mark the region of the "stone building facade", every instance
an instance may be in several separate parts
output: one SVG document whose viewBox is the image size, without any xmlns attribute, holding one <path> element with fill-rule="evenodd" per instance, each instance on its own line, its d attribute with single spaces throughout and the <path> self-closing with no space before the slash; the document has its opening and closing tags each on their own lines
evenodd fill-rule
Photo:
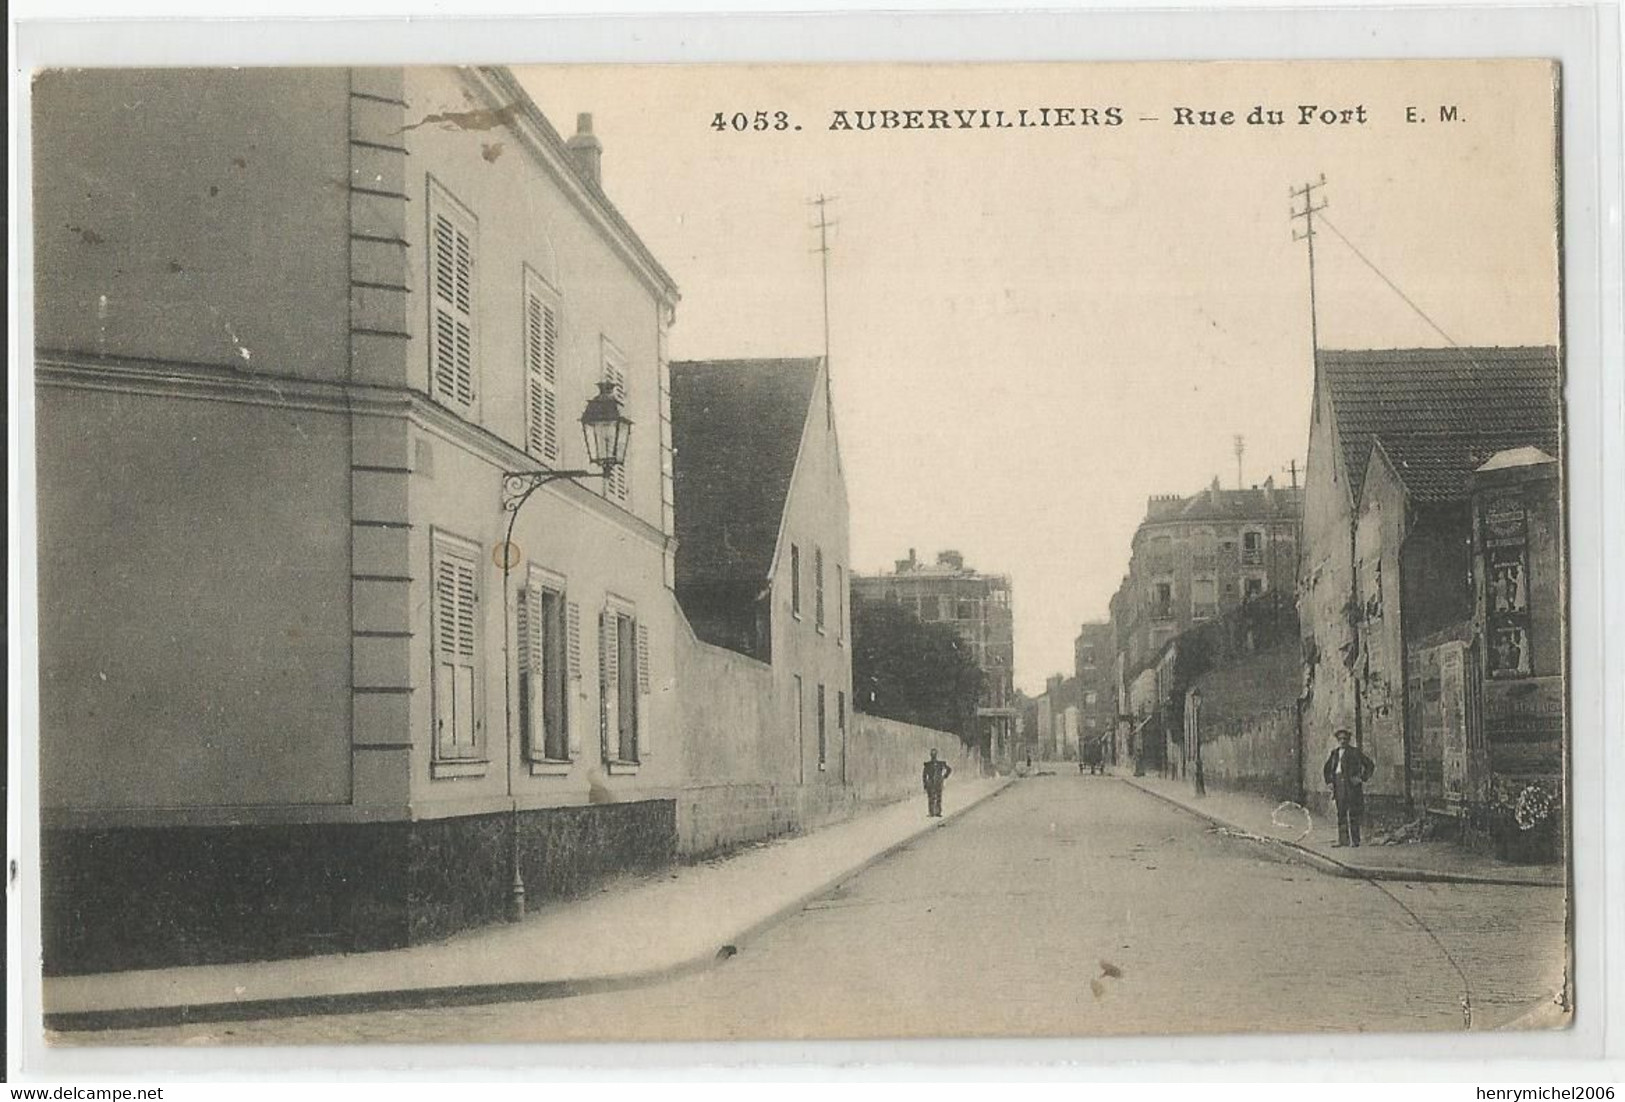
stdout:
<svg viewBox="0 0 1625 1102">
<path fill-rule="evenodd" d="M 1323 751 L 1338 728 L 1349 729 L 1378 766 L 1368 791 L 1374 816 L 1411 816 L 1430 807 L 1429 792 L 1442 791 L 1419 721 L 1425 701 L 1411 699 L 1416 649 L 1454 635 L 1469 640 L 1479 571 L 1474 562 L 1470 483 L 1475 469 L 1503 450 L 1529 445 L 1557 455 L 1561 436 L 1561 368 L 1554 348 L 1452 348 L 1327 351 L 1319 353 L 1304 502 L 1304 536 L 1298 583 L 1300 629 L 1303 636 L 1303 717 L 1306 746 Z"/>
<path fill-rule="evenodd" d="M 978 710 L 980 744 L 993 762 L 1007 762 L 1011 756 L 1005 748 L 1014 746 L 1019 712 L 1013 687 L 1014 658 L 1011 583 L 1007 575 L 986 574 L 965 566 L 962 554 L 952 550 L 939 552 L 933 565 L 921 562 L 911 548 L 909 558 L 896 560 L 893 573 L 856 576 L 851 581 L 855 592 L 866 599 L 897 602 L 926 622 L 943 622 L 957 631 L 984 675 L 984 687 Z"/>
<path fill-rule="evenodd" d="M 1114 734 L 1116 719 L 1116 697 L 1113 681 L 1113 664 L 1114 652 L 1112 624 L 1108 621 L 1084 623 L 1074 641 L 1074 675 L 1077 685 L 1077 701 L 1079 712 L 1079 741 L 1094 740 L 1102 749 L 1103 758 L 1109 762 L 1115 761 L 1116 741 Z"/>
<path fill-rule="evenodd" d="M 503 68 L 56 71 L 35 83 L 41 744 L 47 968 L 66 970 L 361 948 L 417 941 L 499 916 L 509 904 L 513 854 L 532 900 L 571 891 L 601 872 L 669 860 L 679 772 L 673 650 L 679 610 L 668 586 L 673 544 L 665 348 L 678 290 L 607 197 L 588 118 L 567 142 Z M 638 427 L 613 479 L 553 483 L 528 501 L 504 553 L 503 471 L 585 467 L 577 415 L 607 380 Z M 491 129 L 434 125 L 445 113 L 488 112 Z"/>
</svg>

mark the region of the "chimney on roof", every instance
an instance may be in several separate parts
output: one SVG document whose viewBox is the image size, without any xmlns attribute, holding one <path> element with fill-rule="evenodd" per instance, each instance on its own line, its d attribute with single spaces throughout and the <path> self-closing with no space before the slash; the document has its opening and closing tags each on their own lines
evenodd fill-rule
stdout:
<svg viewBox="0 0 1625 1102">
<path fill-rule="evenodd" d="M 601 171 L 602 143 L 593 132 L 592 114 L 588 112 L 580 112 L 577 117 L 577 131 L 567 142 L 567 146 L 574 158 L 579 172 L 594 184 L 601 186 Z"/>
<path fill-rule="evenodd" d="M 1215 506 L 1219 505 L 1221 486 L 1219 477 L 1215 475 L 1208 489 L 1208 495 L 1210 503 Z"/>
<path fill-rule="evenodd" d="M 946 566 L 956 571 L 963 571 L 963 555 L 956 550 L 946 550 L 938 552 L 936 561 L 938 566 Z"/>
<path fill-rule="evenodd" d="M 1161 494 L 1148 496 L 1146 510 L 1146 517 L 1148 521 L 1161 519 L 1178 513 L 1181 507 L 1183 499 L 1177 494 Z"/>
<path fill-rule="evenodd" d="M 1267 505 L 1273 506 L 1274 502 L 1274 480 L 1273 474 L 1266 477 L 1262 487 L 1264 494 L 1264 500 Z"/>
</svg>

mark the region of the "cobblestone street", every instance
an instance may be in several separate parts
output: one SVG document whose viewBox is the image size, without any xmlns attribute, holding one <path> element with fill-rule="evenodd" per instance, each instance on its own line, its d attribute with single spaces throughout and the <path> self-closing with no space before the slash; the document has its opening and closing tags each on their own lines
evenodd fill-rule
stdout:
<svg viewBox="0 0 1625 1102">
<path fill-rule="evenodd" d="M 1199 819 L 1112 778 L 1064 774 L 1027 779 L 838 887 L 710 971 L 660 985 L 602 995 L 449 1009 L 356 1014 L 53 1036 L 55 1044 L 193 1044 L 417 1043 L 836 1038 L 980 1035 L 1064 1036 L 1169 1032 L 1448 1030 L 1463 1028 L 1465 999 L 1474 1029 L 1500 1028 L 1551 996 L 1562 975 L 1565 902 L 1560 888 L 1364 881 L 1338 878 L 1275 858 L 1258 844 L 1214 832 Z"/>
</svg>

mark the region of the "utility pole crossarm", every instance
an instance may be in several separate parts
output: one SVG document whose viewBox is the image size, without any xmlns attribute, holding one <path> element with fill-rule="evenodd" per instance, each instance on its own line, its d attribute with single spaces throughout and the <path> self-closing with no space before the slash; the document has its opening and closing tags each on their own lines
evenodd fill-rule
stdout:
<svg viewBox="0 0 1625 1102">
<path fill-rule="evenodd" d="M 1301 218 L 1305 223 L 1305 228 L 1301 234 L 1295 228 L 1292 232 L 1293 241 L 1307 241 L 1311 321 L 1311 338 L 1312 352 L 1318 364 L 1318 322 L 1316 296 L 1314 242 L 1315 235 L 1314 215 L 1328 206 L 1323 196 L 1317 200 L 1316 191 L 1326 186 L 1326 178 L 1322 173 L 1316 181 L 1307 182 L 1300 188 L 1289 188 L 1292 201 L 1289 219 L 1294 222 Z M 1302 210 L 1298 208 L 1302 200 Z"/>
<path fill-rule="evenodd" d="M 827 205 L 836 198 L 820 194 L 817 199 L 811 200 L 809 204 L 818 207 L 818 221 L 813 225 L 819 232 L 819 246 L 814 251 L 821 256 L 824 353 L 824 370 L 826 386 L 826 417 L 828 426 L 833 427 L 833 415 L 830 352 L 829 273 L 829 253 L 828 230 L 836 224 L 828 219 Z"/>
</svg>

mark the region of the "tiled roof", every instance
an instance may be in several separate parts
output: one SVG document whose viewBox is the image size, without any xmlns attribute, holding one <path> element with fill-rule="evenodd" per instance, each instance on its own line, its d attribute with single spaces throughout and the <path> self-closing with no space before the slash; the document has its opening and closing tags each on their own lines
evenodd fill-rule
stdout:
<svg viewBox="0 0 1625 1102">
<path fill-rule="evenodd" d="M 1380 446 L 1413 500 L 1424 502 L 1438 502 L 1464 499 L 1468 494 L 1470 474 L 1496 454 L 1525 445 L 1531 439 L 1528 432 L 1434 434 L 1384 433 L 1376 436 L 1376 445 Z"/>
<path fill-rule="evenodd" d="M 1318 361 L 1340 437 L 1352 493 L 1358 499 L 1373 441 L 1379 436 L 1406 452 L 1415 478 L 1431 493 L 1445 493 L 1454 483 L 1454 470 L 1461 456 L 1477 449 L 1457 443 L 1471 438 L 1500 443 L 1488 453 L 1519 444 L 1534 444 L 1551 452 L 1561 439 L 1562 373 L 1556 348 L 1544 346 L 1366 350 L 1321 350 Z M 1425 443 L 1435 437 L 1437 448 Z"/>
<path fill-rule="evenodd" d="M 818 358 L 674 362 L 670 365 L 676 535 L 679 542 L 676 569 L 678 585 L 727 581 L 765 581 L 772 565 L 780 524 L 820 366 Z"/>
<path fill-rule="evenodd" d="M 1276 517 L 1294 517 L 1301 511 L 1301 490 L 1277 487 L 1271 490 L 1257 489 L 1202 491 L 1185 500 L 1175 517 L 1181 520 L 1261 520 Z"/>
</svg>

